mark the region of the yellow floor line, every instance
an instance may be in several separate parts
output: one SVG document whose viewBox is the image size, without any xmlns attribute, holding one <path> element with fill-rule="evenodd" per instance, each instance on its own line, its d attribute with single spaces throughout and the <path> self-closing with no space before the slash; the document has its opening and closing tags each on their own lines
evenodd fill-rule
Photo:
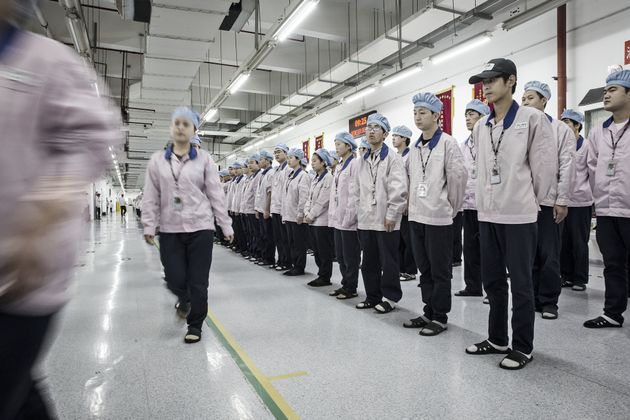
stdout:
<svg viewBox="0 0 630 420">
<path fill-rule="evenodd" d="M 303 376 L 307 376 L 308 374 L 307 372 L 303 371 L 298 371 L 300 372 L 295 372 L 283 375 L 273 376 L 267 378 L 271 381 L 286 379 Z"/>
<path fill-rule="evenodd" d="M 261 386 L 265 390 L 268 395 L 282 412 L 287 419 L 293 420 L 299 418 L 283 397 L 275 388 L 272 384 L 270 379 L 261 372 L 257 367 L 253 361 L 241 347 L 236 340 L 226 329 L 220 322 L 216 316 L 209 309 L 208 317 L 223 337 L 225 341 L 229 344 Z"/>
</svg>

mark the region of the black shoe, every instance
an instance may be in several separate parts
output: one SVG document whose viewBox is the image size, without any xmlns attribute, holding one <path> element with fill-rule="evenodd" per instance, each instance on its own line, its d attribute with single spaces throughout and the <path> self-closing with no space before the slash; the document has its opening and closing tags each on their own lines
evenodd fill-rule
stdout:
<svg viewBox="0 0 630 420">
<path fill-rule="evenodd" d="M 188 316 L 190 312 L 191 308 L 190 303 L 185 303 L 177 302 L 175 306 L 177 315 L 182 319 L 186 319 Z"/>
<path fill-rule="evenodd" d="M 343 288 L 339 288 L 329 293 L 329 296 L 334 297 L 338 296 L 339 295 L 346 290 L 342 287 Z"/>
<path fill-rule="evenodd" d="M 452 263 L 452 267 L 459 267 L 463 264 L 462 263 L 461 261 L 457 261 L 459 262 L 454 262 Z"/>
<path fill-rule="evenodd" d="M 185 343 L 191 344 L 192 343 L 196 343 L 200 341 L 201 337 L 201 330 L 193 327 L 189 327 L 184 339 Z"/>
<path fill-rule="evenodd" d="M 335 297 L 339 300 L 344 300 L 351 299 L 359 296 L 358 295 L 355 291 L 347 290 L 345 290 Z"/>
<path fill-rule="evenodd" d="M 557 307 L 550 305 L 546 306 L 543 306 L 541 313 L 543 319 L 553 320 L 558 318 L 558 311 Z"/>
<path fill-rule="evenodd" d="M 471 292 L 465 289 L 453 294 L 456 296 L 463 297 L 480 297 L 484 295 L 480 292 Z"/>
<path fill-rule="evenodd" d="M 409 320 L 411 321 L 405 322 L 403 323 L 403 327 L 406 328 L 423 328 L 427 326 L 430 322 L 431 321 L 427 318 L 423 316 L 419 316 L 419 317 Z"/>
<path fill-rule="evenodd" d="M 323 287 L 332 285 L 332 282 L 331 284 L 330 280 L 324 278 L 318 277 L 318 278 L 308 283 L 308 286 L 315 287 Z"/>
<path fill-rule="evenodd" d="M 584 284 L 574 283 L 572 287 L 572 290 L 575 291 L 585 291 L 586 289 L 586 285 Z"/>
<path fill-rule="evenodd" d="M 573 287 L 574 283 L 570 281 L 564 280 L 563 279 L 561 287 L 564 288 L 568 288 Z"/>
<path fill-rule="evenodd" d="M 621 328 L 623 323 L 610 317 L 604 315 L 584 322 L 584 327 L 593 329 L 610 328 Z"/>
<path fill-rule="evenodd" d="M 306 273 L 302 270 L 300 270 L 292 269 L 284 273 L 283 274 L 283 275 L 288 276 L 300 276 L 305 274 Z"/>
</svg>

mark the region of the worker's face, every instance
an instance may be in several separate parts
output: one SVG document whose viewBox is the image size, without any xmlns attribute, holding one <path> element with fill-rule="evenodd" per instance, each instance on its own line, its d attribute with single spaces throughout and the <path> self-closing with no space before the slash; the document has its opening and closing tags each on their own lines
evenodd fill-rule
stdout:
<svg viewBox="0 0 630 420">
<path fill-rule="evenodd" d="M 234 170 L 236 176 L 242 176 L 243 174 L 243 172 L 242 168 L 239 168 Z"/>
<path fill-rule="evenodd" d="M 176 117 L 171 123 L 171 136 L 174 142 L 184 143 L 189 142 L 194 135 L 195 129 L 193 123 L 189 119 L 181 117 Z"/>
<path fill-rule="evenodd" d="M 283 150 L 277 149 L 274 152 L 274 156 L 277 162 L 278 161 L 280 163 L 284 163 L 287 159 L 287 154 Z"/>
<path fill-rule="evenodd" d="M 423 131 L 431 130 L 436 126 L 439 119 L 439 113 L 435 113 L 424 107 L 414 108 L 414 121 L 417 128 Z"/>
<path fill-rule="evenodd" d="M 250 171 L 254 172 L 258 170 L 259 169 L 259 165 L 257 161 L 253 160 L 250 160 L 248 164 Z"/>
<path fill-rule="evenodd" d="M 266 159 L 262 159 L 261 157 L 261 160 L 259 162 L 259 166 L 261 169 L 265 169 L 269 167 L 271 163 Z"/>
<path fill-rule="evenodd" d="M 579 133 L 581 129 L 581 125 L 570 119 L 566 118 L 562 120 L 572 131 L 575 135 L 576 139 L 579 137 Z"/>
<path fill-rule="evenodd" d="M 522 101 L 522 106 L 532 107 L 539 110 L 544 112 L 545 107 L 547 103 L 547 99 L 541 96 L 538 92 L 534 91 L 527 91 L 523 94 Z"/>
<path fill-rule="evenodd" d="M 481 114 L 473 110 L 467 110 L 465 114 L 466 125 L 468 130 L 471 131 L 482 116 Z"/>
<path fill-rule="evenodd" d="M 366 129 L 366 133 L 368 141 L 371 145 L 378 145 L 384 141 L 388 134 L 388 132 L 385 132 L 383 128 L 378 124 L 373 123 L 368 125 Z"/>
<path fill-rule="evenodd" d="M 393 134 L 392 137 L 392 143 L 395 148 L 405 147 L 406 145 L 406 138 L 403 137 L 397 134 Z"/>
<path fill-rule="evenodd" d="M 325 166 L 323 162 L 320 157 L 316 154 L 314 154 L 311 159 L 311 165 L 313 170 L 317 172 L 319 172 L 324 169 L 325 169 Z"/>
<path fill-rule="evenodd" d="M 342 157 L 346 156 L 347 154 L 351 153 L 352 149 L 352 147 L 346 143 L 338 140 L 336 140 L 335 143 L 335 149 L 338 155 Z"/>
<path fill-rule="evenodd" d="M 515 86 L 516 81 L 516 77 L 512 74 L 506 81 L 501 77 L 490 78 L 483 81 L 483 88 L 484 94 L 489 103 L 495 103 L 506 97 L 512 97 L 512 87 Z"/>
<path fill-rule="evenodd" d="M 625 88 L 621 86 L 614 85 L 604 89 L 604 97 L 603 101 L 605 110 L 611 112 L 615 112 L 630 107 L 630 91 L 626 92 Z"/>
<path fill-rule="evenodd" d="M 294 156 L 290 156 L 288 159 L 288 163 L 291 168 L 293 169 L 297 169 L 300 165 L 300 161 Z"/>
<path fill-rule="evenodd" d="M 228 170 L 231 177 L 233 177 L 235 175 L 235 171 L 234 168 L 229 168 Z"/>
</svg>

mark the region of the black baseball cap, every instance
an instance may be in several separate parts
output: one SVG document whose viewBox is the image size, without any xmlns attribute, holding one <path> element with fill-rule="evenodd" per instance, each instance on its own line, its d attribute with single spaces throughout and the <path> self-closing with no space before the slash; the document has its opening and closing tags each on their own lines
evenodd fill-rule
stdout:
<svg viewBox="0 0 630 420">
<path fill-rule="evenodd" d="M 470 84 L 475 84 L 488 79 L 494 78 L 498 76 L 505 75 L 512 75 L 517 76 L 517 71 L 516 66 L 514 62 L 508 59 L 500 58 L 496 58 L 498 59 L 493 59 L 484 65 L 482 72 L 470 78 L 469 81 Z"/>
</svg>

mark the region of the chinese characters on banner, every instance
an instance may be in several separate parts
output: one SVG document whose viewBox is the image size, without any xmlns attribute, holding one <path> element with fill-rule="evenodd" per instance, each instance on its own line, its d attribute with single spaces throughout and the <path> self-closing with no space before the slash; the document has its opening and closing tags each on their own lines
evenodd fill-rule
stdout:
<svg viewBox="0 0 630 420">
<path fill-rule="evenodd" d="M 378 111 L 374 110 L 367 113 L 360 115 L 349 120 L 349 132 L 355 139 L 364 135 L 365 135 L 367 124 L 367 120 L 370 115 L 375 113 Z"/>
<path fill-rule="evenodd" d="M 440 117 L 439 125 L 442 131 L 450 135 L 452 134 L 452 122 L 454 105 L 453 92 L 453 86 L 447 90 L 437 93 L 436 96 L 440 99 L 443 104 L 443 110 Z"/>
<path fill-rule="evenodd" d="M 324 135 L 322 132 L 322 135 L 318 136 L 315 137 L 315 150 L 319 150 L 319 149 L 323 148 L 324 142 Z"/>
<path fill-rule="evenodd" d="M 310 161 L 310 138 L 303 142 L 303 150 L 305 158 Z"/>
<path fill-rule="evenodd" d="M 630 64 L 630 40 L 629 40 L 625 42 L 624 49 L 624 64 L 626 65 Z"/>
</svg>

